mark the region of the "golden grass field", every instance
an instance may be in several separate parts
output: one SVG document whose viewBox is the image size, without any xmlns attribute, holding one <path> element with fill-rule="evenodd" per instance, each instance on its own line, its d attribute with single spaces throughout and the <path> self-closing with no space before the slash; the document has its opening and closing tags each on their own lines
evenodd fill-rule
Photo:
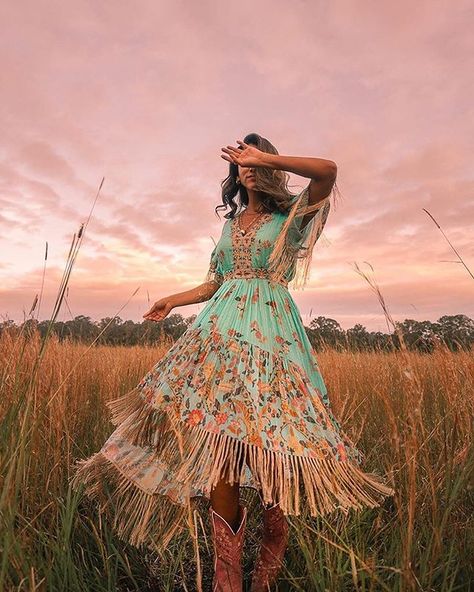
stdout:
<svg viewBox="0 0 474 592">
<path fill-rule="evenodd" d="M 452 353 L 441 345 L 429 356 L 403 350 L 391 353 L 362 353 L 323 351 L 317 357 L 334 412 L 353 441 L 366 454 L 365 469 L 382 474 L 397 493 L 382 506 L 343 518 L 292 517 L 290 545 L 277 590 L 311 591 L 449 591 L 474 589 L 474 488 L 473 418 L 474 414 L 474 355 L 470 352 Z M 5 330 L 0 337 L 1 396 L 0 401 L 1 499 L 1 590 L 101 591 L 110 590 L 210 590 L 212 559 L 208 526 L 204 515 L 198 534 L 198 557 L 191 537 L 176 541 L 170 552 L 158 557 L 132 547 L 117 537 L 91 501 L 68 488 L 73 462 L 97 451 L 113 429 L 104 403 L 132 389 L 169 347 L 129 347 L 91 346 L 32 335 Z M 248 583 L 258 542 L 259 510 L 255 507 L 249 518 L 249 541 L 244 553 L 244 574 Z"/>
</svg>

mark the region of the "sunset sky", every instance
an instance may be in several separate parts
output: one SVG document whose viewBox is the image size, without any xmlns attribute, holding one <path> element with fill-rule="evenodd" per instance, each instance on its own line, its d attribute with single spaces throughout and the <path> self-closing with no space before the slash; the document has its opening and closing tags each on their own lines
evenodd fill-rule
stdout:
<svg viewBox="0 0 474 592">
<path fill-rule="evenodd" d="M 138 322 L 156 299 L 194 287 L 205 280 L 210 254 L 224 222 L 213 213 L 229 166 L 221 157 L 221 148 L 254 131 L 269 139 L 283 155 L 325 157 L 338 163 L 338 185 L 342 196 L 329 215 L 323 238 L 315 248 L 310 282 L 304 291 L 291 291 L 306 325 L 314 315 L 334 318 L 346 329 L 359 322 L 371 330 L 388 330 L 376 295 L 354 268 L 355 262 L 378 284 L 394 319 L 436 320 L 443 315 L 464 314 L 474 318 L 474 283 L 424 209 L 433 215 L 469 267 L 474 271 L 474 233 L 473 12 L 471 1 L 438 2 L 296 1 L 182 2 L 18 1 L 2 4 L 0 127 L 1 132 L 0 193 L 0 317 L 22 322 L 41 286 L 46 240 L 49 250 L 40 320 L 50 317 L 73 235 L 88 216 L 100 179 L 106 180 L 87 229 L 70 282 L 68 300 L 58 319 L 85 314 L 95 320 L 116 314 L 139 286 L 137 293 L 119 315 Z M 185 316 L 200 312 L 204 304 L 174 309 Z M 292 175 L 295 191 L 308 180 Z"/>
</svg>

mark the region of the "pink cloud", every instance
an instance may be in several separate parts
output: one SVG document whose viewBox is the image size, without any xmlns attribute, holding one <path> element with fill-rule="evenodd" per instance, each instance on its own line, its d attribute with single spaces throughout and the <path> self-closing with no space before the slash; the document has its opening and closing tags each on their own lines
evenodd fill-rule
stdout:
<svg viewBox="0 0 474 592">
<path fill-rule="evenodd" d="M 367 5 L 356 2 L 319 4 L 273 2 L 225 4 L 208 1 L 197 5 L 142 2 L 137 5 L 92 3 L 77 0 L 64 4 L 20 2 L 4 5 L 3 16 L 0 122 L 2 133 L 2 162 L 0 166 L 0 250 L 2 254 L 0 308 L 18 320 L 40 286 L 45 242 L 50 244 L 45 302 L 52 301 L 73 233 L 86 218 L 102 176 L 106 179 L 71 280 L 70 305 L 74 313 L 105 317 L 122 304 L 139 284 L 143 287 L 128 309 L 129 318 L 140 319 L 146 304 L 146 289 L 153 297 L 199 283 L 207 269 L 208 257 L 224 223 L 214 215 L 227 165 L 220 157 L 220 148 L 254 130 L 273 141 L 282 154 L 329 157 L 338 163 L 338 184 L 344 197 L 332 211 L 325 232 L 327 244 L 317 244 L 313 264 L 313 283 L 306 291 L 292 293 L 305 314 L 334 316 L 346 328 L 363 319 L 369 328 L 383 324 L 378 303 L 350 263 L 370 261 L 397 314 L 433 319 L 450 312 L 474 315 L 471 284 L 443 237 L 422 208 L 430 210 L 472 269 L 473 177 L 469 160 L 473 150 L 470 55 L 473 49 L 468 2 Z M 182 308 L 183 315 L 200 310 L 198 306 Z"/>
</svg>

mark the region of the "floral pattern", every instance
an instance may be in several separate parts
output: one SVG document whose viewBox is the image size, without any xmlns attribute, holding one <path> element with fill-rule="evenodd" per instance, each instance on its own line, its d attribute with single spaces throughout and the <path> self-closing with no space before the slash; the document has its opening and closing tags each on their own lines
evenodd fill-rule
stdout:
<svg viewBox="0 0 474 592">
<path fill-rule="evenodd" d="M 186 332 L 179 349 L 173 356 L 174 364 L 172 368 L 162 361 L 139 383 L 144 399 L 155 408 L 166 406 L 173 409 L 174 416 L 184 423 L 217 433 L 230 433 L 246 442 L 250 439 L 269 449 L 290 454 L 321 457 L 330 454 L 335 458 L 345 460 L 349 454 L 357 459 L 354 449 L 340 430 L 340 425 L 332 414 L 326 390 L 314 362 L 303 365 L 291 361 L 290 353 L 297 352 L 301 346 L 301 337 L 295 332 L 291 340 L 284 339 L 275 332 L 272 349 L 266 348 L 268 336 L 263 336 L 261 330 L 255 333 L 252 342 L 244 340 L 242 333 L 230 328 L 222 335 L 217 315 L 210 314 L 206 323 L 195 325 Z"/>
</svg>

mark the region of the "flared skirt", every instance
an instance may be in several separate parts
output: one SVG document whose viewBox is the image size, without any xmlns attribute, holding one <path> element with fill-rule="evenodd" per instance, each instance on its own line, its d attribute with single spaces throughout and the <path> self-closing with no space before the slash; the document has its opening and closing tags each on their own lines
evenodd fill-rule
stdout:
<svg viewBox="0 0 474 592">
<path fill-rule="evenodd" d="M 286 515 L 299 515 L 304 507 L 315 517 L 339 509 L 344 512 L 380 505 L 384 497 L 394 493 L 377 474 L 364 472 L 360 467 L 363 456 L 343 431 L 332 411 L 326 387 L 296 304 L 287 289 L 280 284 L 261 278 L 226 280 L 181 336 L 133 390 L 107 403 L 115 429 L 99 451 L 87 459 L 77 461 L 71 483 L 76 488 L 84 484 L 87 495 L 98 500 L 102 508 L 108 512 L 119 535 L 133 544 L 163 549 L 188 520 L 190 504 L 201 495 L 209 499 L 211 490 L 221 479 L 255 489 L 265 503 L 279 503 Z"/>
</svg>

